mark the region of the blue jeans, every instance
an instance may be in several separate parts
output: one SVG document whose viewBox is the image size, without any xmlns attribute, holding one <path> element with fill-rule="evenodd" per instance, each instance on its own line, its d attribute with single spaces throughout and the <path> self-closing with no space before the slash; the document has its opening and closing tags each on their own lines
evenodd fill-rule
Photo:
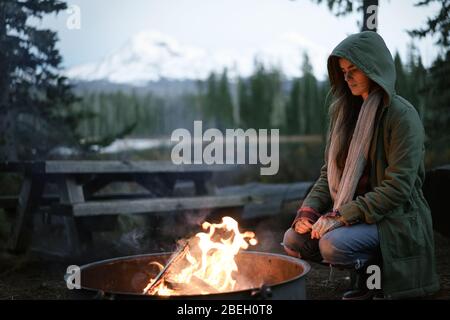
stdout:
<svg viewBox="0 0 450 320">
<path fill-rule="evenodd" d="M 288 229 L 285 234 L 283 242 L 287 252 L 291 255 L 299 254 L 302 259 L 345 267 L 354 267 L 358 269 L 365 265 L 370 260 L 377 259 L 380 253 L 378 230 L 376 224 L 367 224 L 363 223 L 345 227 L 340 227 L 324 234 L 320 240 L 311 238 L 310 232 L 303 234 L 299 234 L 292 228 Z"/>
</svg>

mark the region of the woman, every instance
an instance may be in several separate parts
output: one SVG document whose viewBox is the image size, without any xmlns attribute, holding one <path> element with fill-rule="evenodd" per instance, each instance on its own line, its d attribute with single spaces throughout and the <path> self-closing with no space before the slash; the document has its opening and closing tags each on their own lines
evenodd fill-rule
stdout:
<svg viewBox="0 0 450 320">
<path fill-rule="evenodd" d="M 416 109 L 406 100 L 395 93 L 395 69 L 392 57 L 381 36 L 374 32 L 368 31 L 349 36 L 334 49 L 328 60 L 328 70 L 334 101 L 330 108 L 331 121 L 324 162 L 320 176 L 303 202 L 291 227 L 284 235 L 285 251 L 292 256 L 354 270 L 360 275 L 356 288 L 344 294 L 344 299 L 361 299 L 372 298 L 374 291 L 368 289 L 366 283 L 368 265 L 378 265 L 381 270 L 381 288 L 385 298 L 401 298 L 422 296 L 435 292 L 440 288 L 435 268 L 433 231 L 430 210 L 421 189 L 424 178 L 424 130 Z"/>
</svg>

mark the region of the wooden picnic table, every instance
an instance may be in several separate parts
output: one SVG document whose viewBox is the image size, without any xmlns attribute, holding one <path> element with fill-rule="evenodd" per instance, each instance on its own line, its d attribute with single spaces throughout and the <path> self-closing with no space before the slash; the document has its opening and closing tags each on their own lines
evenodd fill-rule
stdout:
<svg viewBox="0 0 450 320">
<path fill-rule="evenodd" d="M 222 196 L 218 197 L 213 194 L 214 186 L 210 185 L 213 173 L 228 171 L 234 167 L 229 165 L 176 165 L 170 162 L 162 161 L 93 161 L 83 160 L 53 161 L 36 161 L 6 162 L 0 163 L 0 172 L 6 173 L 21 172 L 24 177 L 20 192 L 17 199 L 16 216 L 8 246 L 12 252 L 23 252 L 30 246 L 30 240 L 33 229 L 33 215 L 43 205 L 51 205 L 51 213 L 63 215 L 67 238 L 71 253 L 77 256 L 80 252 L 80 237 L 83 233 L 77 224 L 77 218 L 89 216 L 127 214 L 153 212 L 176 211 L 192 209 L 228 207 L 240 206 L 251 200 L 246 196 Z M 130 194 L 121 197 L 115 196 L 95 196 L 97 192 L 112 182 L 135 182 L 145 188 L 149 193 L 143 196 Z M 177 180 L 191 180 L 195 186 L 195 197 L 177 197 L 173 195 L 174 186 Z M 57 184 L 57 195 L 45 195 L 44 191 L 47 184 Z"/>
</svg>

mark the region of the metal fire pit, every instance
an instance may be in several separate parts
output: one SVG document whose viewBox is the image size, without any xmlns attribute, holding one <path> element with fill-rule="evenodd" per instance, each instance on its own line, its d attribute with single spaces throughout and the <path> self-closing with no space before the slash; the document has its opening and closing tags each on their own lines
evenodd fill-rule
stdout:
<svg viewBox="0 0 450 320">
<path fill-rule="evenodd" d="M 143 290 L 150 280 L 156 276 L 157 272 L 154 268 L 149 267 L 149 263 L 155 261 L 165 265 L 172 253 L 163 253 L 132 256 L 106 260 L 85 265 L 81 267 L 81 290 L 75 290 L 85 298 L 124 299 L 300 299 L 306 299 L 305 286 L 305 277 L 311 268 L 306 261 L 283 255 L 248 251 L 240 253 L 236 259 L 239 270 L 236 281 L 239 285 L 241 279 L 251 280 L 252 286 L 245 289 L 230 292 L 201 295 L 158 296 L 141 294 Z"/>
</svg>

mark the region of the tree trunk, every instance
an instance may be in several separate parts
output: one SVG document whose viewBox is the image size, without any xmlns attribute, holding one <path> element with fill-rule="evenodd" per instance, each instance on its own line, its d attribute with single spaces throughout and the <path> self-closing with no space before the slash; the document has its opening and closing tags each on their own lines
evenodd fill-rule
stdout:
<svg viewBox="0 0 450 320">
<path fill-rule="evenodd" d="M 10 60 L 5 52 L 9 48 L 5 48 L 7 36 L 6 23 L 6 11 L 4 7 L 0 5 L 0 46 L 2 49 L 0 52 L 0 124 L 0 161 L 9 160 L 17 160 L 17 152 L 15 140 L 15 114 L 8 104 L 10 80 L 10 65 L 9 67 Z"/>
<path fill-rule="evenodd" d="M 379 1 L 377 0 L 363 0 L 363 22 L 362 26 L 361 31 L 372 31 L 377 32 L 378 22 L 378 5 Z"/>
</svg>

